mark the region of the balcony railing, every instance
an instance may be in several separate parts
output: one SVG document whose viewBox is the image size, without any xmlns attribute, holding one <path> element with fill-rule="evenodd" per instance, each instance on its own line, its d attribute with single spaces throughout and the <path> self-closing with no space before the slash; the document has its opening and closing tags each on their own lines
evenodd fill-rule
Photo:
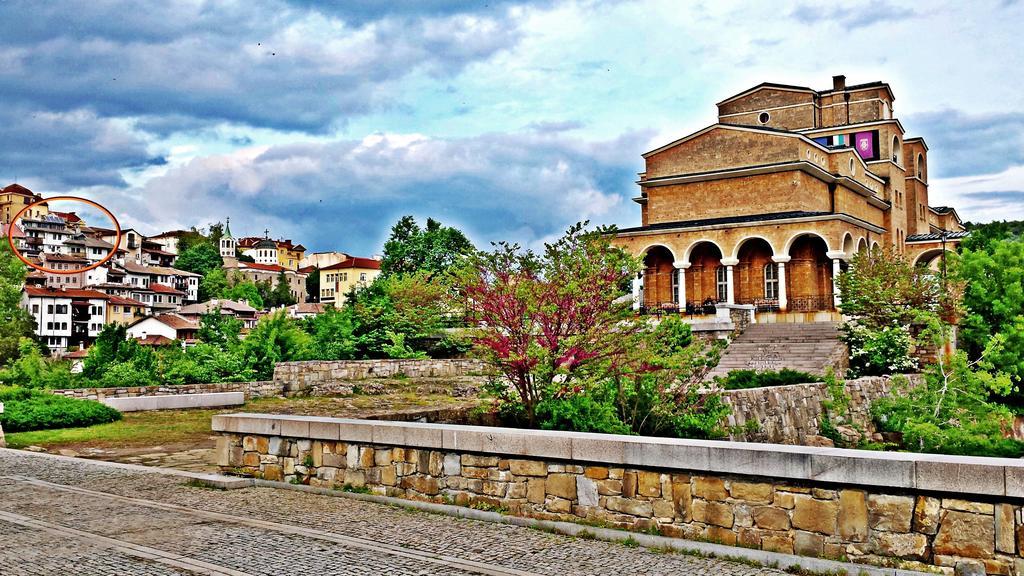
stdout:
<svg viewBox="0 0 1024 576">
<path fill-rule="evenodd" d="M 788 303 L 788 310 L 791 311 L 803 312 L 830 311 L 834 309 L 834 298 L 832 294 L 808 296 L 798 296 L 789 298 Z"/>
<path fill-rule="evenodd" d="M 775 298 L 749 298 L 747 299 L 742 299 L 737 301 L 737 303 L 747 305 L 752 305 L 755 307 L 755 311 L 760 312 L 775 312 L 779 311 L 779 301 Z"/>
</svg>

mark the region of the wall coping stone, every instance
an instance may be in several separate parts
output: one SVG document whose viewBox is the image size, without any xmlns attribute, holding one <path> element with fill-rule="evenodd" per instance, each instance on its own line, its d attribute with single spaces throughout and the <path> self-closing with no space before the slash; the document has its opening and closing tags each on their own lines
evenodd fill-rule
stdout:
<svg viewBox="0 0 1024 576">
<path fill-rule="evenodd" d="M 369 443 L 408 447 L 608 464 L 625 466 L 745 475 L 804 481 L 952 493 L 964 498 L 974 495 L 1024 498 L 1024 460 L 1000 458 L 885 452 L 787 445 L 535 430 L 507 428 L 266 414 L 235 413 L 213 416 L 212 428 L 215 432 Z"/>
</svg>

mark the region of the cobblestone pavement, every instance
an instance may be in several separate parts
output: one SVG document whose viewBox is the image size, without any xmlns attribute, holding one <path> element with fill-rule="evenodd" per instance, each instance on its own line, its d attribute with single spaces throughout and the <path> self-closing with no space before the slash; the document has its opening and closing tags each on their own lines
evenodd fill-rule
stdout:
<svg viewBox="0 0 1024 576">
<path fill-rule="evenodd" d="M 613 574 L 618 575 L 663 574 L 737 576 L 785 573 L 721 560 L 655 552 L 618 544 L 571 538 L 520 527 L 455 518 L 351 499 L 267 488 L 222 491 L 190 486 L 180 477 L 117 468 L 84 460 L 67 460 L 0 449 L 0 575 L 100 574 L 252 574 L 451 575 L 480 574 L 500 576 Z"/>
</svg>

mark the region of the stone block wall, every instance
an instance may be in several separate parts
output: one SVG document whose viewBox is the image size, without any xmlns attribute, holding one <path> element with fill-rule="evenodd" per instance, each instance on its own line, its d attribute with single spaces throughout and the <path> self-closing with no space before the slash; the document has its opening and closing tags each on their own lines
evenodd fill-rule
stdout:
<svg viewBox="0 0 1024 576">
<path fill-rule="evenodd" d="M 1024 464 L 1017 460 L 878 453 L 846 450 L 523 430 L 242 414 L 214 417 L 213 428 L 221 433 L 217 456 L 224 471 L 336 489 L 357 488 L 392 497 L 462 505 L 484 505 L 515 515 L 541 519 L 566 520 L 801 555 L 849 560 L 868 564 L 953 573 L 1024 575 Z"/>
<path fill-rule="evenodd" d="M 358 381 L 375 378 L 449 378 L 478 375 L 483 380 L 484 364 L 477 360 L 459 359 L 380 360 L 282 362 L 275 365 L 274 380 L 287 394 L 329 395 L 350 393 Z"/>
<path fill-rule="evenodd" d="M 766 442 L 782 444 L 805 444 L 809 437 L 820 435 L 819 423 L 824 410 L 823 404 L 828 398 L 827 384 L 822 383 L 810 383 L 784 386 L 724 391 L 723 400 L 732 407 L 733 413 L 729 416 L 728 423 L 732 431 L 730 440 L 753 442 Z M 893 388 L 893 376 L 867 377 L 846 381 L 846 389 L 850 399 L 850 413 L 853 423 L 867 433 L 875 432 L 869 411 L 871 403 L 890 394 Z M 913 383 L 921 381 L 921 375 L 905 375 Z M 757 422 L 755 429 L 748 430 L 748 422 Z"/>
<path fill-rule="evenodd" d="M 199 394 L 204 393 L 237 392 L 244 392 L 246 399 L 268 397 L 281 395 L 282 389 L 280 385 L 272 381 L 255 381 L 253 382 L 230 382 L 178 385 L 98 388 L 84 388 L 51 390 L 52 393 L 78 399 L 102 400 L 108 398 L 121 398 Z"/>
</svg>

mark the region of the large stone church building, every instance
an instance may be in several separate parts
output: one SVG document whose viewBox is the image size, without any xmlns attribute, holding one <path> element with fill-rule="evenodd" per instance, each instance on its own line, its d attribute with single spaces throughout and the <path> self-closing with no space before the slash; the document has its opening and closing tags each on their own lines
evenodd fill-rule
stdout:
<svg viewBox="0 0 1024 576">
<path fill-rule="evenodd" d="M 832 89 L 822 90 L 766 82 L 718 102 L 718 123 L 643 154 L 647 168 L 639 176 L 640 195 L 633 199 L 641 206 L 642 226 L 618 230 L 615 243 L 644 259 L 645 269 L 634 285 L 635 306 L 646 311 L 678 311 L 693 315 L 712 314 L 724 304 L 754 308 L 760 322 L 834 320 L 840 297 L 833 281 L 857 251 L 885 248 L 898 251 L 917 264 L 932 265 L 966 233 L 954 209 L 928 204 L 928 148 L 922 138 L 908 136 L 893 111 L 894 94 L 884 81 L 847 86 L 844 76 L 834 76 Z"/>
</svg>

